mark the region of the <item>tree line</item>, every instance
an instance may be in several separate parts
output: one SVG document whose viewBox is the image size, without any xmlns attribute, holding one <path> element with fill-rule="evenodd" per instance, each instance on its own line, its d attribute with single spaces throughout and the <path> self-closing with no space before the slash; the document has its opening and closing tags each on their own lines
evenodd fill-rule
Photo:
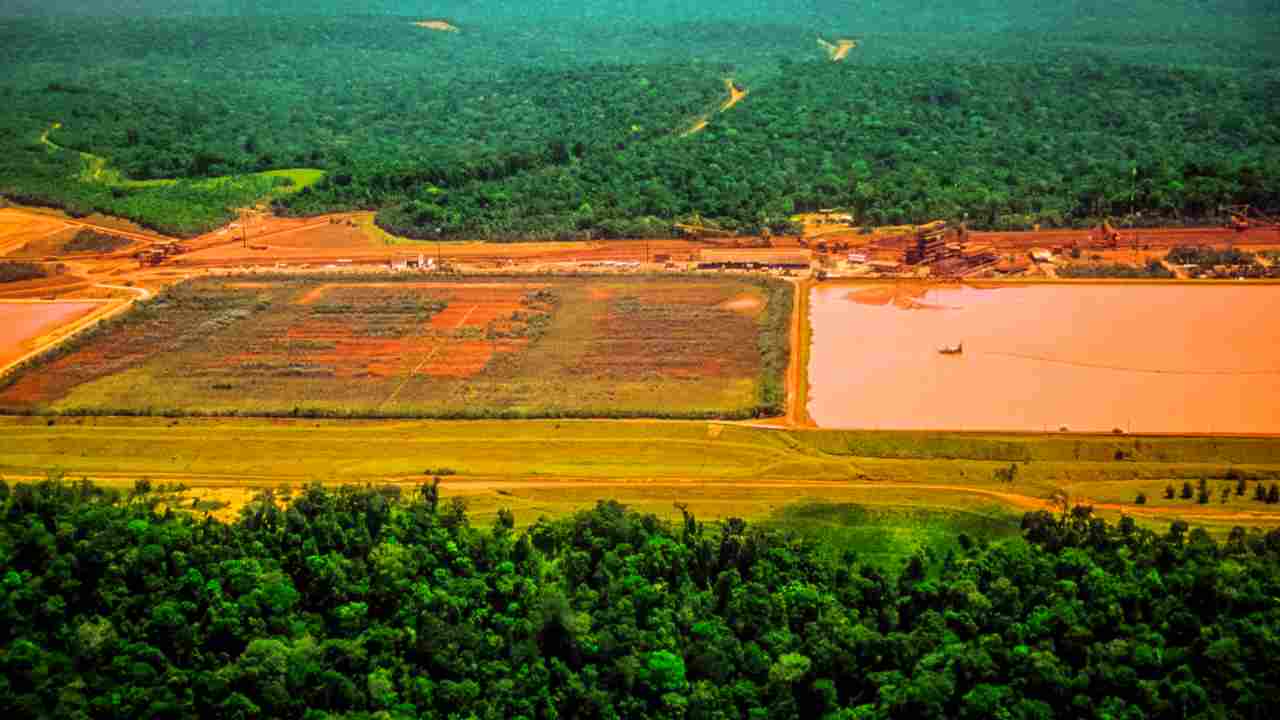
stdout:
<svg viewBox="0 0 1280 720">
<path fill-rule="evenodd" d="M 1244 203 L 1279 211 L 1280 139 L 1272 101 L 1278 89 L 1264 30 L 1242 38 L 1237 29 L 1268 26 L 1269 10 L 1228 8 L 1196 33 L 1184 28 L 1189 8 L 1148 9 L 1111 24 L 1074 19 L 1050 34 L 957 32 L 973 15 L 953 7 L 925 13 L 953 34 L 879 33 L 842 63 L 830 63 L 812 41 L 815 25 L 735 20 L 627 27 L 601 20 L 557 26 L 560 32 L 532 34 L 520 17 L 489 18 L 457 35 L 427 32 L 400 18 L 120 18 L 95 22 L 90 43 L 74 21 L 11 22 L 0 26 L 0 61 L 15 69 L 0 85 L 0 193 L 21 201 L 124 215 L 166 232 L 190 235 L 229 221 L 235 210 L 272 194 L 272 183 L 251 173 L 292 168 L 323 168 L 326 180 L 297 194 L 274 196 L 277 213 L 300 215 L 355 209 L 379 210 L 379 225 L 410 238 L 471 237 L 497 240 L 671 235 L 675 221 L 701 217 L 743 232 L 790 230 L 789 215 L 822 207 L 848 207 L 862 224 L 890 224 L 967 217 L 974 229 L 1092 225 L 1105 216 L 1123 215 L 1136 224 L 1217 222 L 1221 205 Z M 726 113 L 715 114 L 729 76 L 751 91 L 747 100 Z M 117 177 L 86 171 L 79 151 L 101 156 Z M 683 134 L 701 117 L 710 117 L 706 131 Z"/>
<path fill-rule="evenodd" d="M 559 521 L 542 519 L 519 531 L 509 510 L 477 526 L 461 500 L 443 500 L 438 481 L 414 489 L 309 486 L 287 499 L 264 491 L 229 524 L 177 503 L 173 490 L 141 480 L 128 493 L 56 479 L 0 487 L 0 707 L 13 717 L 397 718 L 401 717 L 860 718 L 1026 718 L 1265 717 L 1280 695 L 1272 664 L 1280 631 L 1280 532 L 1234 531 L 1221 543 L 1177 520 L 1165 532 L 1097 519 L 1087 507 L 1025 515 L 1021 537 L 995 544 L 962 535 L 943 559 L 912 558 L 899 573 L 863 561 L 851 550 L 736 520 L 707 524 L 687 513 L 672 523 L 607 502 Z"/>
</svg>

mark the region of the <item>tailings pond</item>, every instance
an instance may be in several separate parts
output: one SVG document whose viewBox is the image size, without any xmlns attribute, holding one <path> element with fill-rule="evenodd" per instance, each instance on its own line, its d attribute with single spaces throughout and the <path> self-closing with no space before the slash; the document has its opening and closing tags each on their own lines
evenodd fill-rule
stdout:
<svg viewBox="0 0 1280 720">
<path fill-rule="evenodd" d="M 24 355 L 38 338 L 65 324 L 72 322 L 86 315 L 101 306 L 101 302 L 0 302 L 0 367 Z"/>
<path fill-rule="evenodd" d="M 812 289 L 809 413 L 819 427 L 873 429 L 995 430 L 1205 433 L 1280 433 L 1280 286 L 1088 285 L 1007 286 L 995 288 L 903 285 L 823 285 Z M 939 349 L 963 344 L 962 353 L 942 354 Z"/>
</svg>

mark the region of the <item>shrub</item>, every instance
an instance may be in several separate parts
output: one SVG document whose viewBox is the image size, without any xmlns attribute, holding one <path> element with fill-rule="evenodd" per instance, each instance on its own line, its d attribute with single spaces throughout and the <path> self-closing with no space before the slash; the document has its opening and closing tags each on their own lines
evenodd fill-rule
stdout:
<svg viewBox="0 0 1280 720">
<path fill-rule="evenodd" d="M 0 262 L 0 283 L 16 282 L 43 278 L 49 275 L 41 264 L 26 262 Z"/>
</svg>

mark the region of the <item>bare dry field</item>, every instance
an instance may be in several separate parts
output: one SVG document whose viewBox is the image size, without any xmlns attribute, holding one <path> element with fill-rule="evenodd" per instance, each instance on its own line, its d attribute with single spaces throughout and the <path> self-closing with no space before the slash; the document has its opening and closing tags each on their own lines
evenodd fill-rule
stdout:
<svg viewBox="0 0 1280 720">
<path fill-rule="evenodd" d="M 39 245 L 53 239 L 74 234 L 74 228 L 55 217 L 28 214 L 15 209 L 5 208 L 0 210 L 0 256 L 13 257 L 27 257 L 33 254 L 22 251 L 29 245 Z"/>
<path fill-rule="evenodd" d="M 174 267 L 193 268 L 287 264 L 322 266 L 345 260 L 358 264 L 372 264 L 423 257 L 455 263 L 501 266 L 512 261 L 523 265 L 567 262 L 650 261 L 661 255 L 677 261 L 693 260 L 702 244 L 683 240 L 632 240 L 597 242 L 536 242 L 503 244 L 468 241 L 432 242 L 403 240 L 380 235 L 367 213 L 347 216 L 301 220 L 273 218 L 249 222 L 246 241 L 238 229 L 228 229 L 199 240 L 195 251 L 178 257 L 173 263 Z"/>
</svg>

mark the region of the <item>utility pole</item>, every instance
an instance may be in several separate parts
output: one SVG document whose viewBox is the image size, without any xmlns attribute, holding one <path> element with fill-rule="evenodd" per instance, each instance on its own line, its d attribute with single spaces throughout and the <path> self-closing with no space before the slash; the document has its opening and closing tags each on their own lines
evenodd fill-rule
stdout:
<svg viewBox="0 0 1280 720">
<path fill-rule="evenodd" d="M 1130 215 L 1133 215 L 1135 211 L 1136 197 L 1137 168 L 1135 163 L 1132 170 L 1131 206 Z"/>
</svg>

